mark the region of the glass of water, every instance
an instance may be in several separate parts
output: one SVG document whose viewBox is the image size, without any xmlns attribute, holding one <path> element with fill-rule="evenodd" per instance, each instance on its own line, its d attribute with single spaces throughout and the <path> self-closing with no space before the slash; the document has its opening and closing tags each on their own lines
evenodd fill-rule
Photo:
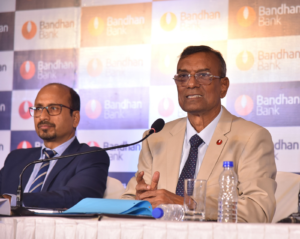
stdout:
<svg viewBox="0 0 300 239">
<path fill-rule="evenodd" d="M 206 180 L 194 179 L 185 179 L 184 184 L 184 205 L 185 213 L 184 220 L 187 221 L 203 221 L 205 220 L 205 216 L 206 194 Z"/>
</svg>

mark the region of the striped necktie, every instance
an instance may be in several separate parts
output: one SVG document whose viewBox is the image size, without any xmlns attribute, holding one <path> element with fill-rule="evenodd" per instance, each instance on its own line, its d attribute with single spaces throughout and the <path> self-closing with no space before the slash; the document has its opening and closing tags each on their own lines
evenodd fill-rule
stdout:
<svg viewBox="0 0 300 239">
<path fill-rule="evenodd" d="M 194 179 L 196 166 L 197 161 L 198 157 L 198 147 L 202 144 L 203 140 L 196 134 L 190 138 L 190 142 L 191 146 L 188 158 L 180 175 L 177 186 L 176 190 L 176 194 L 183 197 L 184 195 L 184 180 L 187 179 Z"/>
<path fill-rule="evenodd" d="M 36 177 L 32 183 L 30 189 L 29 188 L 29 193 L 36 193 L 41 191 L 42 187 L 48 171 L 50 162 L 43 162 L 43 163 L 40 168 Z M 45 148 L 43 152 L 45 155 L 45 159 L 48 159 L 53 157 L 56 153 L 54 150 L 45 150 Z"/>
</svg>

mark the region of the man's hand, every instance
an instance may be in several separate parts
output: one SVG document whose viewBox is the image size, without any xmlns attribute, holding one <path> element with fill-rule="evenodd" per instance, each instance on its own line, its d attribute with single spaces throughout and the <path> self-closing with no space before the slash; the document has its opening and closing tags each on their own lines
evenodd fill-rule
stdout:
<svg viewBox="0 0 300 239">
<path fill-rule="evenodd" d="M 140 172 L 137 177 L 136 179 L 138 184 L 137 183 L 136 190 L 136 200 L 146 200 L 150 202 L 153 208 L 154 208 L 161 204 L 179 204 L 183 205 L 184 200 L 183 197 L 177 195 L 166 190 L 162 189 L 158 190 L 157 187 L 159 180 L 160 174 L 159 172 L 155 172 L 152 178 L 151 185 L 147 185 L 144 180 L 143 178 L 144 172 Z"/>
<path fill-rule="evenodd" d="M 146 200 L 150 202 L 153 208 L 156 208 L 158 205 L 163 204 L 178 204 L 183 205 L 184 201 L 184 198 L 180 196 L 170 192 L 164 189 L 158 189 L 160 190 L 147 191 L 141 194 L 140 196 L 140 200 Z"/>
<path fill-rule="evenodd" d="M 147 191 L 152 190 L 157 190 L 158 180 L 159 182 L 159 176 L 160 176 L 159 172 L 155 172 L 152 178 L 151 185 L 146 184 L 143 178 L 144 174 L 143 170 L 142 172 L 139 173 L 136 178 L 137 183 L 136 190 L 136 195 L 135 199 L 138 200 L 143 200 L 140 197 L 141 194 Z"/>
</svg>

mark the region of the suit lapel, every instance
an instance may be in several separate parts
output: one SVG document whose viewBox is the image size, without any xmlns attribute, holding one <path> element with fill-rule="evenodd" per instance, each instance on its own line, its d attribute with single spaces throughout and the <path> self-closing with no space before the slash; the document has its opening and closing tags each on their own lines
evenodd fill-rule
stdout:
<svg viewBox="0 0 300 239">
<path fill-rule="evenodd" d="M 171 136 L 168 141 L 167 144 L 167 189 L 172 192 L 175 192 L 179 175 L 180 166 L 182 151 L 186 128 L 186 122 L 187 118 L 186 117 L 182 119 L 181 119 L 169 132 Z"/>
<path fill-rule="evenodd" d="M 224 148 L 226 144 L 228 139 L 226 135 L 231 129 L 232 120 L 232 116 L 223 106 L 223 111 L 214 133 L 208 147 L 203 160 L 199 171 L 197 177 L 199 179 L 208 180 L 209 177 Z M 222 142 L 219 146 L 216 142 L 219 140 L 222 140 Z"/>
<path fill-rule="evenodd" d="M 26 160 L 25 158 L 22 164 L 22 169 L 28 164 L 32 162 L 40 159 L 41 153 L 41 147 L 38 147 Z M 32 164 L 24 171 L 22 179 L 22 186 L 24 190 L 26 186 L 31 175 L 33 171 L 33 169 L 35 165 L 33 164 Z"/>
<path fill-rule="evenodd" d="M 43 192 L 47 191 L 51 183 L 55 178 L 59 172 L 69 164 L 75 157 L 69 157 L 71 158 L 58 159 L 55 165 L 48 176 L 42 190 Z M 80 145 L 76 137 L 74 140 L 64 152 L 61 156 L 72 154 L 76 153 L 78 150 Z"/>
</svg>

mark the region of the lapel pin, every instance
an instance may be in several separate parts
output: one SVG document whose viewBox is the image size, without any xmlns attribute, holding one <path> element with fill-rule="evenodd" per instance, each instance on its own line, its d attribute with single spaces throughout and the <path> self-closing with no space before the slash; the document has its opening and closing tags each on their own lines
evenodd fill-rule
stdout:
<svg viewBox="0 0 300 239">
<path fill-rule="evenodd" d="M 222 140 L 220 138 L 216 143 L 217 145 L 221 145 L 222 144 Z"/>
</svg>

